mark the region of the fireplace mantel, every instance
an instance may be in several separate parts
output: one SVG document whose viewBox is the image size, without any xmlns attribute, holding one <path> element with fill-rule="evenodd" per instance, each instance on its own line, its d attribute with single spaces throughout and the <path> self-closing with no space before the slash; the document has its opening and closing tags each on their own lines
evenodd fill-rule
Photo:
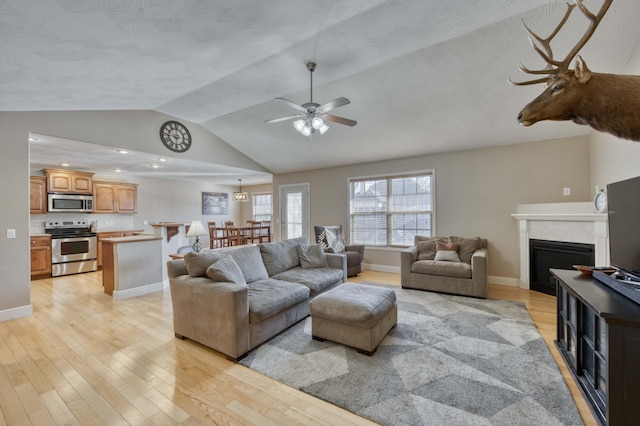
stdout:
<svg viewBox="0 0 640 426">
<path fill-rule="evenodd" d="M 517 212 L 511 215 L 518 221 L 520 272 L 519 287 L 529 289 L 529 275 L 530 271 L 529 256 L 529 239 L 569 242 L 595 244 L 595 266 L 609 266 L 609 254 L 607 220 L 607 214 L 594 213 L 592 202 L 579 202 L 577 203 L 523 204 L 517 206 Z"/>
</svg>

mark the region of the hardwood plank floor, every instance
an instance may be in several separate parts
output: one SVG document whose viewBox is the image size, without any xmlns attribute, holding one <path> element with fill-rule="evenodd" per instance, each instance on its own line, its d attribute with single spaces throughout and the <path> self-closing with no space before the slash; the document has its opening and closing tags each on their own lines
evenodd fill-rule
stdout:
<svg viewBox="0 0 640 426">
<path fill-rule="evenodd" d="M 284 385 L 227 360 L 217 352 L 191 341 L 175 339 L 173 331 L 169 290 L 117 302 L 103 293 L 100 272 L 33 281 L 31 287 L 34 316 L 0 322 L 0 425 L 98 425 L 244 424 L 277 425 L 289 424 L 332 425 L 373 425 L 370 421 Z M 543 294 L 515 288 L 491 285 L 488 298 L 522 301 L 526 304 L 536 325 L 559 365 L 587 426 L 596 423 L 553 343 L 555 336 L 555 298 Z M 367 271 L 350 281 L 383 283 L 399 285 L 400 277 L 396 274 Z"/>
</svg>

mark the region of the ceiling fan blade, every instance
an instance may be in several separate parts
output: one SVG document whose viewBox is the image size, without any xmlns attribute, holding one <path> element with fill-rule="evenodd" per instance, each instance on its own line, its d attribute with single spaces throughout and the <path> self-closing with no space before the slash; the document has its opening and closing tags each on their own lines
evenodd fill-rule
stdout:
<svg viewBox="0 0 640 426">
<path fill-rule="evenodd" d="M 326 120 L 337 123 L 353 127 L 357 124 L 357 121 L 337 116 L 329 114 L 326 114 L 322 117 Z"/>
<path fill-rule="evenodd" d="M 349 99 L 348 99 L 344 97 L 340 97 L 322 105 L 316 108 L 316 112 L 321 114 L 332 110 L 339 107 L 346 105 L 350 103 Z"/>
<path fill-rule="evenodd" d="M 273 100 L 279 101 L 284 103 L 288 106 L 299 111 L 303 113 L 307 113 L 307 109 L 284 98 L 276 98 Z"/>
<path fill-rule="evenodd" d="M 292 115 L 290 116 L 289 116 L 265 120 L 265 123 L 275 123 L 288 120 L 293 119 L 300 117 L 300 115 Z"/>
</svg>

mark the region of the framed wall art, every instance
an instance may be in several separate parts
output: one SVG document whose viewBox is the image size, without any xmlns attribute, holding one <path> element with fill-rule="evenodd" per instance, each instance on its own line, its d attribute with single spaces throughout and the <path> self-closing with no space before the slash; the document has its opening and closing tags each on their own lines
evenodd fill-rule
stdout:
<svg viewBox="0 0 640 426">
<path fill-rule="evenodd" d="M 202 192 L 202 215 L 229 215 L 229 202 L 228 193 L 212 192 Z"/>
</svg>

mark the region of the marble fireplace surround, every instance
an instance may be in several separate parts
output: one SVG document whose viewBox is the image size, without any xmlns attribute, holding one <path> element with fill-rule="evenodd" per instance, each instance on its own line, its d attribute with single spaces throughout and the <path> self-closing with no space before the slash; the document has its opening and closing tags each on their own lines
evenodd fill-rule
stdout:
<svg viewBox="0 0 640 426">
<path fill-rule="evenodd" d="M 607 220 L 607 214 L 595 212 L 592 202 L 575 202 L 573 203 L 522 204 L 517 205 L 516 213 L 510 215 L 518 221 L 518 227 L 520 270 L 519 287 L 529 289 L 529 240 L 533 239 L 591 244 L 595 245 L 595 266 L 609 266 L 609 250 Z"/>
</svg>

